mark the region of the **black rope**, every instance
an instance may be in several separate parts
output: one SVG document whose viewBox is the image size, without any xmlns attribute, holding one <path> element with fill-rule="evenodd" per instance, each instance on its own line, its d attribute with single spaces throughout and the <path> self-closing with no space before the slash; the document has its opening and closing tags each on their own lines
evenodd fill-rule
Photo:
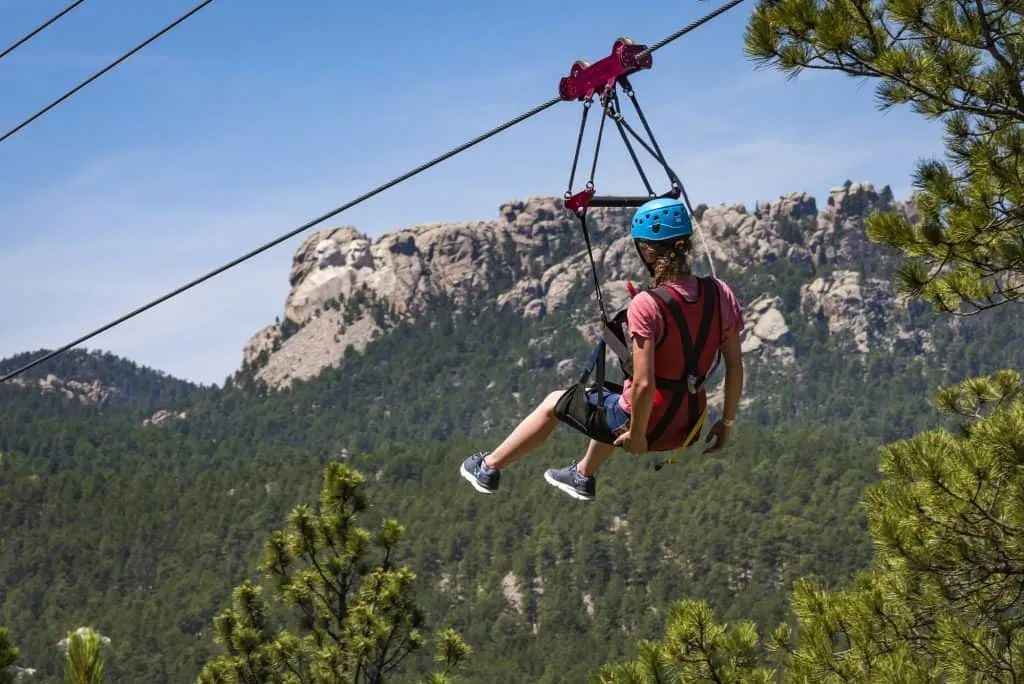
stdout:
<svg viewBox="0 0 1024 684">
<path fill-rule="evenodd" d="M 670 184 L 681 187 L 681 182 L 673 170 L 668 163 L 665 156 L 657 142 L 656 137 L 644 114 L 637 98 L 632 88 L 626 81 L 626 93 L 630 100 L 650 140 L 653 149 L 646 148 L 660 163 L 668 176 Z M 634 132 L 634 137 L 643 142 L 639 135 Z M 628 123 L 623 121 L 624 126 L 631 130 Z"/>
<path fill-rule="evenodd" d="M 654 149 L 652 150 L 640 136 L 631 128 L 627 122 L 623 121 L 624 126 L 645 148 L 651 155 L 656 157 L 663 166 L 673 186 L 679 189 L 685 205 L 692 216 L 694 211 L 684 185 L 669 165 L 657 143 L 655 136 L 631 87 L 627 89 L 627 94 L 630 98 L 644 127 L 650 138 Z"/>
<path fill-rule="evenodd" d="M 650 140 L 659 160 L 664 160 L 665 157 L 660 147 L 657 143 L 655 135 L 644 114 L 633 89 L 627 80 L 623 79 L 625 86 L 624 90 L 627 96 L 630 100 Z"/>
<path fill-rule="evenodd" d="M 602 104 L 602 116 L 600 122 L 596 141 L 594 154 L 588 183 L 588 187 L 594 187 L 594 183 L 595 179 L 598 161 L 606 118 L 606 93 L 601 96 Z"/>
<path fill-rule="evenodd" d="M 41 32 L 70 12 L 86 0 L 77 0 L 71 4 L 29 33 L 24 36 L 12 45 L 0 53 L 0 59 L 4 58 L 17 49 L 29 41 Z"/>
<path fill-rule="evenodd" d="M 620 131 L 628 132 L 653 158 L 661 164 L 667 175 L 670 183 L 674 185 L 679 184 L 678 178 L 668 163 L 664 155 L 658 146 L 652 131 L 645 123 L 645 127 L 651 139 L 650 144 L 640 136 L 630 124 L 621 115 L 617 121 L 620 126 Z M 639 103 L 633 98 L 635 107 L 642 115 L 642 111 L 639 107 Z M 626 146 L 629 147 L 628 141 Z M 644 117 L 642 120 L 646 121 Z"/>
<path fill-rule="evenodd" d="M 596 263 L 593 255 L 591 242 L 589 232 L 586 221 L 586 212 L 581 212 L 579 216 L 586 245 L 596 292 L 601 312 L 602 322 L 606 324 L 608 323 L 607 311 L 604 302 L 596 267 Z"/>
<path fill-rule="evenodd" d="M 0 143 L 11 137 L 22 129 L 48 112 L 106 73 L 198 12 L 205 7 L 213 2 L 213 0 L 205 0 L 177 19 L 93 75 L 10 130 L 0 136 Z"/>
<path fill-rule="evenodd" d="M 578 209 L 577 215 L 581 223 L 583 233 L 597 297 L 601 311 L 602 321 L 607 321 L 607 313 L 601 289 L 588 228 L 586 214 L 587 203 Z M 593 189 L 608 108 L 607 103 L 610 94 L 614 95 L 614 85 L 601 94 L 602 114 L 596 139 L 594 153 L 589 178 L 586 184 L 587 189 Z M 587 117 L 592 101 L 590 97 L 585 102 L 570 175 L 569 187 L 565 195 L 567 199 L 572 196 L 573 184 L 580 155 Z"/>
<path fill-rule="evenodd" d="M 651 196 L 655 195 L 626 132 L 633 136 L 663 167 L 673 188 L 680 191 L 689 212 L 693 211 L 683 185 L 668 163 L 658 144 L 627 78 L 618 79 L 628 94 L 653 145 L 653 149 L 625 120 L 620 110 L 614 84 L 601 96 L 602 116 L 588 188 L 593 186 L 604 123 L 609 116 L 613 118 L 628 151 L 646 188 Z M 663 47 L 730 9 L 740 4 L 744 0 L 732 0 L 725 5 L 684 27 L 638 54 L 637 61 Z M 586 221 L 586 204 L 578 213 L 581 222 L 596 293 L 601 311 L 602 322 L 607 323 L 607 316 Z M 572 184 L 579 155 L 579 144 L 582 139 L 586 113 L 580 131 L 570 179 L 569 197 L 572 191 Z M 623 200 L 631 203 L 639 198 L 603 198 L 603 206 L 613 206 L 616 200 Z M 615 104 L 609 107 L 609 101 Z"/>
<path fill-rule="evenodd" d="M 640 137 L 630 125 L 626 121 L 622 121 L 623 128 L 639 142 L 645 149 L 649 153 L 661 164 L 669 179 L 670 184 L 675 188 L 683 189 L 682 182 L 663 156 L 655 152 L 647 142 Z"/>
<path fill-rule="evenodd" d="M 642 181 L 650 196 L 654 196 L 655 193 L 649 181 L 641 163 L 623 127 L 624 122 L 616 93 L 611 99 L 614 104 L 614 108 L 609 115 L 615 122 L 616 126 Z"/>
<path fill-rule="evenodd" d="M 309 221 L 301 226 L 255 249 L 129 313 L 51 352 L 0 378 L 0 384 L 13 378 L 35 366 L 96 336 L 158 305 L 247 260 L 352 207 L 487 139 L 543 111 L 560 102 L 560 98 L 556 97 L 534 108 L 467 142 L 381 185 L 353 200 L 329 212 Z"/>
<path fill-rule="evenodd" d="M 593 189 L 604 126 L 606 118 L 613 119 L 631 159 L 648 194 L 648 199 L 655 197 L 656 193 L 630 139 L 630 135 L 660 164 L 667 176 L 672 189 L 670 193 L 678 191 L 685 192 L 677 175 L 671 167 L 657 142 L 656 138 L 628 81 L 624 77 L 621 81 L 650 139 L 650 143 L 643 139 L 623 116 L 616 88 L 613 84 L 601 95 L 602 115 L 589 181 L 586 189 Z M 565 195 L 566 199 L 572 196 L 573 184 L 580 157 L 581 145 L 585 130 L 587 116 L 591 102 L 588 97 L 585 103 L 571 169 L 569 187 Z M 594 201 L 599 198 L 593 197 L 581 208 L 584 212 L 588 206 L 640 206 L 636 202 L 637 198 L 601 197 L 599 203 Z M 615 202 L 617 198 L 626 202 Z"/>
<path fill-rule="evenodd" d="M 572 191 L 581 151 L 583 139 L 585 131 L 588 114 L 593 100 L 589 98 L 585 101 L 579 130 L 569 179 L 568 188 L 565 196 L 567 200 L 572 195 Z"/>
<path fill-rule="evenodd" d="M 635 138 L 644 149 L 653 157 L 658 161 L 667 167 L 667 163 L 663 156 L 654 150 L 651 145 L 640 136 L 627 121 L 623 118 L 620 122 L 622 128 Z"/>
</svg>

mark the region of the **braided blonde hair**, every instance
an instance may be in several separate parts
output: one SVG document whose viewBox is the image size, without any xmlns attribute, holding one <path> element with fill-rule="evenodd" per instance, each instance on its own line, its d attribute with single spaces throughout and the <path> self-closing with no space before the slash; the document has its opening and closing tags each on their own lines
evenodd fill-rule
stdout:
<svg viewBox="0 0 1024 684">
<path fill-rule="evenodd" d="M 692 244 L 689 237 L 684 237 L 673 240 L 659 241 L 644 241 L 644 244 L 652 250 L 654 254 L 653 264 L 650 268 L 653 278 L 651 287 L 656 287 L 667 281 L 681 278 L 691 274 L 689 256 L 692 249 Z"/>
</svg>

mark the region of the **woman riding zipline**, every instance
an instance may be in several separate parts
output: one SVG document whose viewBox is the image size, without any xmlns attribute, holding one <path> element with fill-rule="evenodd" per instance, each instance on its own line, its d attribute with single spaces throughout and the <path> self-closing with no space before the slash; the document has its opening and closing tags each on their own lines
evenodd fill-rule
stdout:
<svg viewBox="0 0 1024 684">
<path fill-rule="evenodd" d="M 685 205 L 677 199 L 661 198 L 644 203 L 633 216 L 631 235 L 638 253 L 653 278 L 652 288 L 633 296 L 625 316 L 632 341 L 632 377 L 627 377 L 620 393 L 587 389 L 588 406 L 603 409 L 603 421 L 615 438 L 613 444 L 592 439 L 584 459 L 561 469 L 550 469 L 544 474 L 547 482 L 575 498 L 590 501 L 596 496 L 596 472 L 619 445 L 634 454 L 683 448 L 698 440 L 707 407 L 703 382 L 720 353 L 726 365 L 723 417 L 710 430 L 707 441 L 716 440 L 704 453 L 718 451 L 727 444 L 744 382 L 739 335 L 743 325 L 741 308 L 731 289 L 717 277 L 697 278 L 690 271 L 692 225 Z M 553 391 L 494 451 L 475 453 L 463 462 L 460 472 L 480 493 L 492 494 L 498 491 L 501 470 L 544 443 L 558 425 L 557 407 L 566 390 Z"/>
</svg>

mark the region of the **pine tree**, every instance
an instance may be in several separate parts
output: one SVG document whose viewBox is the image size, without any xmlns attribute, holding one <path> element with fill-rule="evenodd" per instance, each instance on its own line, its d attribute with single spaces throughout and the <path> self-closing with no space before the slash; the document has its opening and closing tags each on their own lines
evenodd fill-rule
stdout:
<svg viewBox="0 0 1024 684">
<path fill-rule="evenodd" d="M 665 638 L 660 642 L 643 641 L 639 643 L 637 659 L 629 663 L 606 665 L 601 671 L 599 681 L 603 684 L 646 684 L 650 682 L 669 684 L 698 684 L 703 683 L 730 684 L 772 682 L 773 672 L 758 662 L 759 640 L 755 625 L 747 620 L 731 627 L 716 623 L 709 605 L 703 601 L 684 600 L 673 604 L 669 612 Z"/>
<path fill-rule="evenodd" d="M 1024 41 L 1019 3 L 1006 0 L 763 0 L 754 13 L 745 35 L 746 53 L 762 66 L 774 66 L 793 78 L 803 69 L 832 70 L 875 81 L 877 101 L 882 109 L 906 105 L 930 120 L 942 120 L 947 138 L 947 163 L 930 159 L 919 163 L 913 180 L 919 193 L 915 201 L 921 220 L 913 224 L 895 212 L 879 213 L 866 220 L 869 238 L 898 249 L 907 257 L 900 270 L 897 284 L 902 292 L 931 302 L 937 310 L 965 315 L 1024 298 L 1024 223 L 1022 166 L 1024 109 Z"/>
<path fill-rule="evenodd" d="M 20 654 L 19 649 L 13 645 L 10 636 L 10 631 L 6 628 L 0 628 L 0 684 L 11 684 L 15 681 L 12 669 Z"/>
<path fill-rule="evenodd" d="M 363 475 L 335 461 L 325 466 L 319 513 L 302 504 L 294 508 L 288 519 L 288 529 L 273 532 L 266 542 L 261 570 L 274 580 L 270 589 L 287 614 L 295 618 L 297 630 L 275 628 L 273 618 L 275 606 L 266 598 L 264 587 L 247 580 L 233 591 L 232 606 L 214 617 L 216 640 L 227 652 L 206 664 L 198 680 L 201 684 L 299 684 L 380 684 L 411 654 L 425 645 L 423 613 L 414 600 L 414 574 L 406 567 L 395 567 L 391 559 L 404 531 L 395 520 L 384 520 L 376 536 L 356 525 L 358 514 L 368 507 Z M 470 651 L 457 632 L 446 628 L 437 634 L 437 660 L 444 664 L 444 671 L 430 675 L 429 684 L 444 684 L 448 674 Z"/>
<path fill-rule="evenodd" d="M 798 581 L 791 596 L 795 627 L 783 623 L 761 643 L 752 624 L 744 623 L 730 629 L 715 623 L 707 605 L 687 601 L 674 605 L 662 643 L 641 643 L 637 660 L 603 669 L 604 682 L 768 681 L 770 671 L 753 657 L 762 647 L 774 652 L 785 682 L 950 681 L 1019 682 L 1024 676 L 1024 457 L 1024 390 L 1019 373 L 1003 370 L 986 378 L 975 378 L 937 393 L 937 408 L 960 422 L 954 428 L 933 430 L 881 448 L 882 481 L 868 491 L 865 501 L 876 552 L 872 568 L 859 574 L 850 588 L 831 592 L 813 578 Z"/>
<path fill-rule="evenodd" d="M 102 649 L 105 639 L 96 631 L 86 626 L 68 634 L 61 644 L 66 650 L 64 680 L 65 684 L 104 684 L 104 666 L 102 654 Z"/>
<path fill-rule="evenodd" d="M 883 448 L 881 468 L 886 477 L 867 493 L 866 503 L 876 554 L 872 570 L 860 574 L 852 588 L 838 592 L 826 592 L 816 581 L 804 580 L 795 588 L 793 604 L 798 620 L 794 635 L 780 627 L 773 646 L 786 654 L 790 681 L 863 682 L 884 680 L 1012 682 L 1024 677 L 1024 606 L 1020 600 L 1024 586 L 1024 452 L 1024 393 L 1018 373 L 1004 370 L 987 378 L 976 378 L 937 393 L 938 409 L 963 420 L 955 430 L 937 429 Z"/>
</svg>

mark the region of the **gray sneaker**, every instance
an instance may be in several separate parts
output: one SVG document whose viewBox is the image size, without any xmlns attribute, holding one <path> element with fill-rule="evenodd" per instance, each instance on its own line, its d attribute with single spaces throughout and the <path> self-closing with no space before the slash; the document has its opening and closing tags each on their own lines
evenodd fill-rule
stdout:
<svg viewBox="0 0 1024 684">
<path fill-rule="evenodd" d="M 492 494 L 498 491 L 500 479 L 500 471 L 489 467 L 484 462 L 484 458 L 491 452 L 477 452 L 465 460 L 462 464 L 460 470 L 462 477 L 469 481 L 477 491 L 486 494 Z"/>
<path fill-rule="evenodd" d="M 590 501 L 596 497 L 596 478 L 592 476 L 584 476 L 578 473 L 575 460 L 568 467 L 561 469 L 550 469 L 545 472 L 545 480 L 551 485 L 579 500 Z"/>
</svg>

